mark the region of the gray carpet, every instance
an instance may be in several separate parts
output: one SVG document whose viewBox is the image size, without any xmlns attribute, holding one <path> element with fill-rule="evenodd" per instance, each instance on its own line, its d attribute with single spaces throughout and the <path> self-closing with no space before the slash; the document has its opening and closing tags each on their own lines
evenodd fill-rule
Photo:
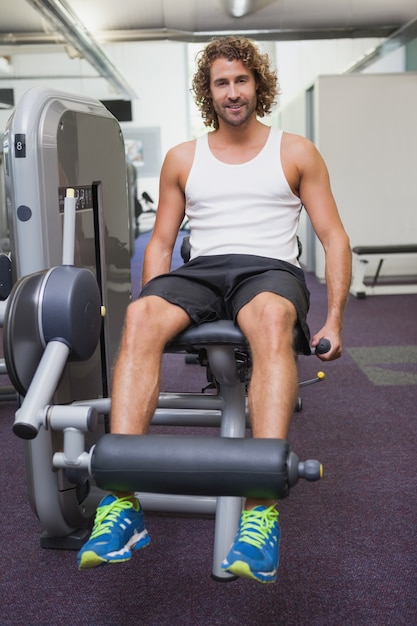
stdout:
<svg viewBox="0 0 417 626">
<path fill-rule="evenodd" d="M 412 626 L 417 623 L 416 517 L 417 513 L 416 446 L 417 435 L 416 326 L 417 296 L 378 296 L 361 300 L 350 299 L 346 316 L 343 358 L 324 367 L 313 357 L 299 358 L 300 379 L 312 378 L 319 368 L 326 372 L 325 382 L 302 389 L 303 411 L 295 414 L 290 436 L 291 445 L 301 458 L 320 458 L 326 471 L 320 483 L 299 483 L 280 507 L 282 534 L 279 580 L 275 585 L 262 586 L 245 579 L 221 585 L 210 578 L 214 526 L 211 517 L 147 514 L 147 525 L 153 542 L 126 564 L 78 573 L 74 552 L 41 549 L 39 543 L 40 525 L 29 506 L 26 492 L 23 445 L 10 431 L 15 407 L 9 403 L 0 404 L 0 463 L 3 486 L 0 493 L 1 523 L 0 626 L 128 626 L 132 625 L 157 626 L 274 625 L 289 626 Z M 198 365 L 186 365 L 178 355 L 166 355 L 163 371 L 163 390 L 199 390 L 205 383 L 205 373 Z M 312 332 L 322 324 L 326 309 L 325 288 L 308 275 L 313 302 L 309 320 Z"/>
</svg>

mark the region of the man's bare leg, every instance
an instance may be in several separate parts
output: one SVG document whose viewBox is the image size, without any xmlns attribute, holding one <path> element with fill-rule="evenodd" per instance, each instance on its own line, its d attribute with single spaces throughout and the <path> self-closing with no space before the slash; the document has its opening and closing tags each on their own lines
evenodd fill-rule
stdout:
<svg viewBox="0 0 417 626">
<path fill-rule="evenodd" d="M 253 367 L 248 398 L 253 438 L 269 438 L 286 439 L 287 437 L 298 394 L 298 378 L 293 343 L 293 333 L 296 320 L 296 311 L 291 302 L 270 292 L 258 295 L 240 310 L 237 320 L 250 345 Z M 246 508 L 249 509 L 261 504 L 269 507 L 274 501 L 257 500 L 252 498 L 246 500 Z"/>
<path fill-rule="evenodd" d="M 252 375 L 249 391 L 249 408 L 251 419 L 253 436 L 260 438 L 286 438 L 294 410 L 297 391 L 297 374 L 293 344 L 293 331 L 297 313 L 292 303 L 279 296 L 268 292 L 260 294 L 254 298 L 240 310 L 237 320 L 250 345 L 252 360 Z M 271 583 L 276 581 L 279 561 L 279 549 L 280 531 L 275 500 L 267 500 L 248 498 L 241 516 L 236 538 L 222 564 L 222 569 L 237 576 L 253 579 L 262 583 Z"/>
<path fill-rule="evenodd" d="M 117 434 L 144 434 L 148 429 L 158 402 L 161 362 L 165 344 L 190 324 L 191 320 L 184 310 L 156 296 L 149 296 L 140 299 L 128 307 L 120 349 L 114 372 L 113 382 L 111 432 Z M 139 501 L 132 492 L 118 492 L 104 497 L 98 507 L 90 539 L 84 545 L 78 553 L 78 569 L 89 569 L 107 563 L 121 563 L 130 559 L 133 552 L 146 546 L 151 542 L 145 526 L 143 513 Z"/>
<path fill-rule="evenodd" d="M 147 296 L 136 301 L 128 307 L 121 344 L 114 371 L 111 416 L 111 432 L 115 434 L 146 434 L 156 408 L 159 394 L 161 362 L 166 343 L 191 324 L 191 319 L 183 309 L 157 296 Z"/>
</svg>

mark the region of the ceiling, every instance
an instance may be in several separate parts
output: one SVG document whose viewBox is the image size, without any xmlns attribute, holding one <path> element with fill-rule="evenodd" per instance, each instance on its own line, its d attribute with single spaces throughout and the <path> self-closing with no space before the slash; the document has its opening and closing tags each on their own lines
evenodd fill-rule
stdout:
<svg viewBox="0 0 417 626">
<path fill-rule="evenodd" d="M 273 38 L 277 40 L 375 36 L 379 37 L 388 36 L 417 17 L 417 0 L 116 0 L 1 0 L 0 46 L 19 46 L 37 43 L 47 43 L 59 41 L 39 9 L 59 5 L 73 12 L 98 41 L 135 40 L 162 38 L 177 38 L 192 41 L 207 39 L 213 33 L 229 32 L 258 33 L 258 38 Z M 232 17 L 233 8 L 235 13 L 247 11 L 242 17 Z"/>
<path fill-rule="evenodd" d="M 128 87 L 106 56 L 102 45 L 109 42 L 145 41 L 166 39 L 192 42 L 209 40 L 211 36 L 229 33 L 240 33 L 259 40 L 272 40 L 276 41 L 370 37 L 385 38 L 391 48 L 396 44 L 401 45 L 417 37 L 417 0 L 0 0 L 1 8 L 0 31 L 0 57 L 6 58 L 40 45 L 51 51 L 63 46 L 70 47 L 84 57 L 121 92 L 129 93 Z"/>
</svg>

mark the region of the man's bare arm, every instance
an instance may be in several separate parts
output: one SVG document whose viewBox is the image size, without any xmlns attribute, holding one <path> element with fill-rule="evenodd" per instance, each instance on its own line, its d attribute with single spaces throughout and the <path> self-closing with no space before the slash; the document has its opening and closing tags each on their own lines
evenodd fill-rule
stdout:
<svg viewBox="0 0 417 626">
<path fill-rule="evenodd" d="M 310 217 L 313 227 L 323 246 L 325 253 L 325 276 L 327 289 L 328 305 L 327 318 L 323 327 L 313 336 L 312 345 L 316 345 L 321 337 L 325 337 L 330 340 L 332 347 L 328 354 L 322 356 L 323 360 L 338 358 L 341 354 L 342 347 L 341 338 L 341 332 L 343 324 L 343 317 L 351 281 L 351 251 L 348 236 L 342 224 L 331 189 L 327 168 L 320 154 L 313 145 L 308 141 L 304 147 L 304 154 L 301 167 L 299 192 L 302 201 Z"/>
<path fill-rule="evenodd" d="M 162 167 L 160 178 L 159 200 L 154 230 L 145 251 L 142 278 L 142 285 L 144 285 L 155 276 L 169 272 L 171 265 L 172 255 L 179 229 L 184 218 L 185 205 L 184 188 L 189 169 L 191 165 L 193 154 L 193 146 L 191 141 L 171 149 L 167 154 Z"/>
</svg>

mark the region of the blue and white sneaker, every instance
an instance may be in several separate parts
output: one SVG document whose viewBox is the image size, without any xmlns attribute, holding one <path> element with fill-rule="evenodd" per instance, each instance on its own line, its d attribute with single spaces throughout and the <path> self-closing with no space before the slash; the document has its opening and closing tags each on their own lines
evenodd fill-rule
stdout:
<svg viewBox="0 0 417 626">
<path fill-rule="evenodd" d="M 280 530 L 278 520 L 278 512 L 274 505 L 267 507 L 260 505 L 251 510 L 243 511 L 235 541 L 220 568 L 237 576 L 256 580 L 261 583 L 271 583 L 276 581 L 279 558 L 279 550 Z"/>
<path fill-rule="evenodd" d="M 139 502 L 135 497 L 133 502 L 131 497 L 124 497 L 120 498 L 111 494 L 104 498 L 97 509 L 93 528 L 90 538 L 78 553 L 78 569 L 87 569 L 109 563 L 119 563 L 131 560 L 132 552 L 144 547 L 150 543 L 150 538 L 145 527 L 143 513 Z"/>
</svg>

